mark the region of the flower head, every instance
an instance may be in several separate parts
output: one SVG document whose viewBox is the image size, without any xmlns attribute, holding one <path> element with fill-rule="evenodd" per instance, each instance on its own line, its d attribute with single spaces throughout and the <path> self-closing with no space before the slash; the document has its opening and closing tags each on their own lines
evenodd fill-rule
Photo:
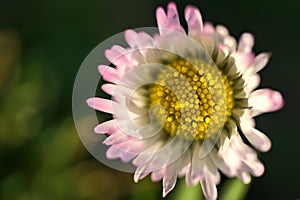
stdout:
<svg viewBox="0 0 300 200">
<path fill-rule="evenodd" d="M 113 119 L 102 123 L 95 127 L 95 133 L 107 134 L 107 138 L 104 143 L 110 146 L 106 154 L 109 159 L 119 158 L 125 162 L 131 162 L 137 167 L 133 178 L 136 182 L 150 174 L 153 181 L 163 181 L 163 196 L 167 195 L 175 186 L 177 178 L 185 176 L 188 185 L 194 185 L 200 182 L 204 194 L 207 199 L 217 199 L 216 185 L 220 182 L 220 172 L 230 177 L 237 177 L 245 183 L 249 183 L 252 176 L 261 176 L 264 171 L 264 167 L 258 159 L 255 151 L 244 142 L 240 134 L 244 134 L 248 141 L 257 149 L 264 152 L 270 150 L 271 142 L 265 134 L 255 128 L 253 117 L 266 112 L 276 111 L 283 106 L 283 99 L 279 92 L 269 89 L 254 90 L 259 85 L 260 79 L 257 72 L 267 65 L 270 53 L 253 54 L 254 37 L 248 33 L 243 34 L 238 43 L 223 26 L 213 26 L 209 23 L 203 24 L 201 15 L 198 9 L 192 6 L 187 6 L 185 10 L 185 16 L 188 26 L 187 33 L 180 24 L 176 5 L 170 2 L 166 12 L 161 7 L 157 9 L 156 15 L 159 33 L 151 35 L 144 32 L 137 32 L 130 30 L 125 31 L 125 39 L 130 47 L 126 48 L 116 45 L 105 51 L 106 58 L 116 67 L 100 65 L 99 72 L 108 83 L 102 85 L 102 90 L 112 96 L 111 100 L 96 97 L 88 99 L 87 104 L 97 110 L 112 114 Z"/>
</svg>

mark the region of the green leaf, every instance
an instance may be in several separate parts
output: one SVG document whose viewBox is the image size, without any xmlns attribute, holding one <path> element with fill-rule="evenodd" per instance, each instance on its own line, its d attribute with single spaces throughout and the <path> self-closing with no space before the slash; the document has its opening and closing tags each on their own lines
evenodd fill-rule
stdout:
<svg viewBox="0 0 300 200">
<path fill-rule="evenodd" d="M 223 185 L 220 191 L 219 198 L 221 200 L 229 200 L 227 199 L 234 200 L 240 200 L 244 199 L 249 189 L 251 184 L 247 184 L 241 183 L 243 182 L 238 179 L 228 179 Z"/>
</svg>

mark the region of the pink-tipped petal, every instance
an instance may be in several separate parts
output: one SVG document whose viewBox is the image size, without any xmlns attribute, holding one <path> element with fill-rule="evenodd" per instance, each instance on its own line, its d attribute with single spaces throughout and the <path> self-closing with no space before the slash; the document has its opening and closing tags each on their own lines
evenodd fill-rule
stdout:
<svg viewBox="0 0 300 200">
<path fill-rule="evenodd" d="M 94 109 L 100 111 L 108 113 L 113 114 L 113 103 L 112 101 L 107 99 L 98 98 L 94 97 L 96 98 L 89 98 L 87 101 L 88 106 L 89 106 Z"/>
<path fill-rule="evenodd" d="M 113 96 L 114 92 L 116 88 L 116 85 L 114 84 L 103 84 L 101 87 L 102 90 L 106 93 Z"/>
<path fill-rule="evenodd" d="M 254 62 L 255 55 L 251 52 L 247 53 L 243 53 L 237 52 L 234 56 L 236 63 L 237 68 L 238 66 L 239 71 L 243 73 L 246 70 L 251 66 L 252 66 L 253 60 Z"/>
<path fill-rule="evenodd" d="M 131 48 L 138 48 L 139 46 L 139 38 L 138 33 L 133 30 L 129 29 L 128 31 L 127 29 L 124 33 L 124 37 L 126 41 Z"/>
<path fill-rule="evenodd" d="M 162 180 L 162 179 L 165 175 L 165 168 L 158 170 L 151 173 L 151 179 L 153 182 L 157 182 L 161 180 Z"/>
<path fill-rule="evenodd" d="M 199 10 L 196 7 L 192 6 L 187 6 L 185 9 L 185 18 L 187 22 L 188 26 L 188 34 L 191 35 L 195 35 L 200 33 L 203 29 L 203 24 L 202 17 Z"/>
<path fill-rule="evenodd" d="M 134 49 L 138 49 L 142 50 L 145 48 L 149 48 L 153 47 L 153 44 L 154 42 L 151 36 L 144 32 L 140 32 L 138 33 L 133 30 L 129 29 L 124 32 L 124 37 L 129 46 Z M 140 49 L 141 48 L 143 49 Z"/>
<path fill-rule="evenodd" d="M 244 33 L 240 38 L 239 42 L 238 51 L 242 53 L 248 53 L 252 52 L 252 49 L 254 45 L 254 36 L 252 34 L 248 33 Z"/>
<path fill-rule="evenodd" d="M 103 76 L 103 79 L 109 82 L 114 83 L 118 83 L 121 78 L 120 73 L 115 69 L 111 67 L 104 65 L 99 65 L 98 68 L 99 73 Z"/>
<path fill-rule="evenodd" d="M 156 11 L 156 17 L 157 23 L 159 30 L 159 31 L 162 36 L 163 32 L 164 27 L 165 29 L 165 24 L 167 24 L 167 17 L 163 8 L 162 7 L 158 7 Z"/>
<path fill-rule="evenodd" d="M 111 146 L 111 148 L 110 146 L 106 152 L 106 157 L 109 159 L 114 159 L 119 158 L 125 163 L 127 163 L 131 161 L 131 160 L 137 155 L 129 152 L 124 151 L 124 150 L 119 148 L 116 146 Z"/>
<path fill-rule="evenodd" d="M 173 2 L 168 3 L 167 14 L 165 12 L 163 9 L 164 8 L 159 7 L 156 12 L 156 17 L 159 30 L 160 34 L 163 35 L 164 35 L 171 31 L 175 31 L 183 33 L 185 33 L 184 29 L 181 27 L 178 14 L 176 4 Z"/>
<path fill-rule="evenodd" d="M 110 146 L 106 152 L 106 157 L 109 159 L 115 159 L 119 157 L 120 153 L 119 149 L 114 146 Z"/>
<path fill-rule="evenodd" d="M 203 32 L 207 34 L 213 34 L 215 31 L 214 27 L 211 23 L 207 22 L 205 22 L 203 28 Z"/>
<path fill-rule="evenodd" d="M 267 112 L 271 112 L 276 111 L 282 108 L 284 104 L 284 101 L 282 95 L 277 91 L 276 91 L 269 89 L 260 89 L 253 92 L 252 93 L 249 99 L 249 106 L 252 107 L 253 112 L 252 115 L 255 116 L 259 114 Z"/>
<path fill-rule="evenodd" d="M 174 2 L 170 2 L 168 5 L 167 14 L 168 20 L 168 24 L 167 28 L 171 28 L 172 29 L 180 32 L 185 33 L 185 32 L 180 23 L 179 17 L 176 5 Z"/>
<path fill-rule="evenodd" d="M 107 49 L 105 52 L 105 55 L 107 59 L 117 67 L 117 69 L 121 68 L 121 69 L 125 68 L 122 66 L 132 66 L 131 61 L 128 60 L 127 57 L 130 52 L 122 47 L 117 45 L 113 45 L 111 49 Z"/>
</svg>

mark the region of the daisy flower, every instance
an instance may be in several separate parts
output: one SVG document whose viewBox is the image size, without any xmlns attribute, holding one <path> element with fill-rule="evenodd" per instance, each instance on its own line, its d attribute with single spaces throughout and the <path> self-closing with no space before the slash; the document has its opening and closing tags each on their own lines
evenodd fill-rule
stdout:
<svg viewBox="0 0 300 200">
<path fill-rule="evenodd" d="M 113 64 L 109 66 L 100 65 L 98 69 L 106 83 L 102 85 L 102 90 L 113 97 L 109 99 L 94 97 L 87 100 L 89 106 L 99 111 L 112 114 L 112 119 L 102 123 L 95 127 L 95 133 L 106 134 L 107 138 L 103 143 L 109 146 L 106 155 L 109 160 L 119 158 L 124 162 L 132 162 L 136 167 L 134 178 L 136 182 L 150 174 L 153 181 L 162 181 L 164 197 L 174 188 L 178 177 L 185 177 L 187 184 L 193 186 L 200 182 L 205 199 L 217 199 L 217 185 L 220 181 L 220 172 L 229 177 L 238 177 L 246 184 L 251 181 L 251 175 L 256 177 L 262 175 L 264 171 L 264 165 L 258 160 L 256 151 L 246 144 L 241 135 L 257 150 L 265 152 L 270 149 L 271 143 L 268 137 L 263 133 L 255 128 L 254 117 L 264 113 L 279 110 L 283 105 L 283 98 L 279 92 L 269 89 L 255 89 L 260 83 L 259 71 L 267 65 L 271 53 L 261 53 L 257 55 L 252 51 L 254 43 L 254 36 L 248 33 L 241 34 L 238 44 L 223 25 L 214 27 L 211 23 L 203 23 L 199 10 L 193 6 L 187 6 L 185 10 L 185 17 L 188 27 L 187 31 L 181 26 L 176 5 L 172 2 L 167 5 L 167 11 L 160 7 L 156 11 L 158 33 L 150 34 L 142 31 L 126 30 L 123 36 L 129 47 L 123 47 L 115 45 L 105 51 L 105 56 Z"/>
</svg>

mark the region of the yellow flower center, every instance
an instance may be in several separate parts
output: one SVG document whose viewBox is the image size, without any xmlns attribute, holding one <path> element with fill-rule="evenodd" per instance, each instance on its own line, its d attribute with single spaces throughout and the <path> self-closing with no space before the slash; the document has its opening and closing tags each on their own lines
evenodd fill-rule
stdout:
<svg viewBox="0 0 300 200">
<path fill-rule="evenodd" d="M 211 136 L 217 133 L 231 115 L 233 106 L 234 108 L 233 87 L 233 81 L 229 80 L 226 75 L 216 67 L 211 67 L 213 64 L 205 63 L 195 60 L 192 65 L 189 61 L 182 59 L 178 59 L 169 63 L 164 64 L 170 68 L 164 68 L 160 70 L 157 76 L 157 84 L 152 84 L 149 88 L 150 93 L 149 98 L 149 107 L 158 104 L 162 106 L 164 110 L 160 109 L 156 110 L 156 120 L 164 126 L 164 131 L 172 136 L 179 135 L 185 138 L 191 138 L 197 140 L 202 140 L 207 136 Z M 215 78 L 217 74 L 220 78 Z M 166 113 L 165 117 L 162 116 Z"/>
</svg>

